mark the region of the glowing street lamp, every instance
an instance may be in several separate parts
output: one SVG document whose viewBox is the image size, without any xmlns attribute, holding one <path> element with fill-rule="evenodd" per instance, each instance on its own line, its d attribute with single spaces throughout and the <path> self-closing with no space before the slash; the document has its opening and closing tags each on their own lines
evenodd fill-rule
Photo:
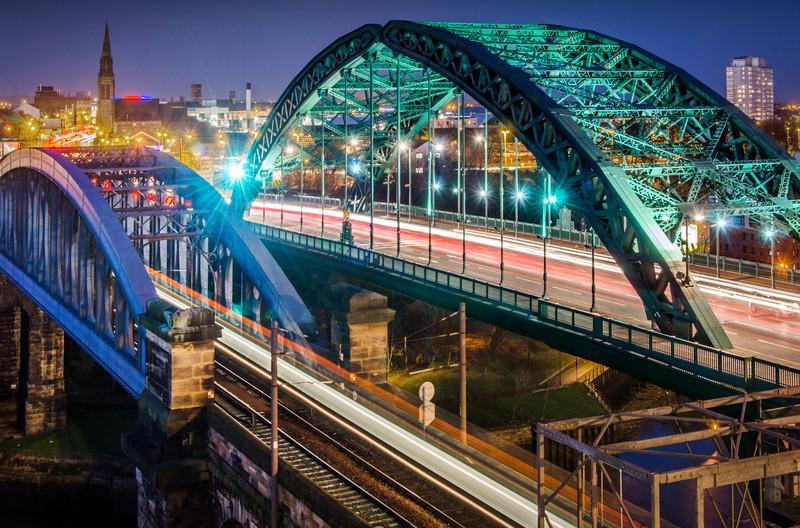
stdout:
<svg viewBox="0 0 800 528">
<path fill-rule="evenodd" d="M 716 277 L 719 278 L 720 276 L 720 232 L 726 227 L 727 223 L 726 219 L 722 217 L 717 219 L 715 224 L 716 230 L 715 244 L 716 248 Z"/>
<path fill-rule="evenodd" d="M 547 299 L 547 243 L 551 218 L 551 208 L 557 201 L 557 197 L 551 193 L 551 178 L 548 172 L 546 183 L 546 195 L 543 201 L 544 206 L 543 215 L 544 224 L 543 229 L 543 288 L 542 299 Z"/>
<path fill-rule="evenodd" d="M 230 179 L 233 184 L 241 180 L 244 176 L 244 168 L 240 163 L 236 163 L 229 166 L 228 173 Z"/>
<path fill-rule="evenodd" d="M 776 285 L 775 266 L 775 241 L 777 233 L 772 225 L 764 232 L 764 235 L 770 242 L 771 275 L 771 288 L 775 289 Z"/>
</svg>

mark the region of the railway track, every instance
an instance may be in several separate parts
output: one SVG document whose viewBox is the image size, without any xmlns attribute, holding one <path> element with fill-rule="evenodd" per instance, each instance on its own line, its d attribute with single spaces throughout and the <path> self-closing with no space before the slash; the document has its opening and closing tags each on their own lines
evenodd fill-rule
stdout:
<svg viewBox="0 0 800 528">
<path fill-rule="evenodd" d="M 420 477 L 418 472 L 412 471 L 404 464 L 391 460 L 363 439 L 350 434 L 300 402 L 295 402 L 284 393 L 279 404 L 281 415 L 281 435 L 287 430 L 310 451 L 309 444 L 315 447 L 314 457 L 331 466 L 346 465 L 348 474 L 361 474 L 359 480 L 370 480 L 370 489 L 377 483 L 382 490 L 380 501 L 369 492 L 376 502 L 384 505 L 386 511 L 402 510 L 396 517 L 408 523 L 410 518 L 416 520 L 411 525 L 438 525 L 459 528 L 482 528 L 494 524 L 478 511 L 462 503 Z M 216 385 L 223 400 L 236 393 L 234 397 L 250 408 L 239 410 L 241 416 L 237 419 L 245 426 L 252 422 L 260 423 L 258 435 L 265 442 L 269 441 L 268 409 L 270 400 L 268 392 L 269 374 L 247 364 L 246 360 L 234 357 L 234 352 L 223 345 L 218 350 L 216 365 Z M 281 459 L 290 463 L 291 455 L 283 449 L 288 437 L 279 439 Z M 391 508 L 385 503 L 392 502 Z M 364 487 L 353 482 L 356 487 Z M 344 477 L 351 482 L 351 477 Z"/>
<path fill-rule="evenodd" d="M 280 430 L 278 441 L 281 463 L 287 464 L 300 473 L 329 496 L 368 525 L 377 528 L 404 528 L 414 526 L 412 523 L 309 450 L 299 441 L 290 436 L 284 430 Z M 245 427 L 267 446 L 271 441 L 271 423 L 262 413 L 255 409 L 222 386 L 216 385 L 215 404 L 239 423 Z"/>
</svg>

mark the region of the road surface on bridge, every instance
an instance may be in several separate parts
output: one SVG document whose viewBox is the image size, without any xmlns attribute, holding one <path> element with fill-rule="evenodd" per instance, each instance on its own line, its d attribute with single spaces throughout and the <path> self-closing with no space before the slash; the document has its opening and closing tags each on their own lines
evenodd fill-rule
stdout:
<svg viewBox="0 0 800 528">
<path fill-rule="evenodd" d="M 762 286 L 734 281 L 694 271 L 691 275 L 700 286 L 734 344 L 734 352 L 744 356 L 755 355 L 790 366 L 800 367 L 800 357 L 796 352 L 800 347 L 800 294 L 786 291 L 774 291 Z M 561 243 L 548 243 L 548 296 L 550 300 L 574 307 L 588 310 L 591 304 L 591 265 L 590 252 L 582 247 Z M 601 249 L 596 254 L 596 273 L 597 309 L 601 314 L 645 327 L 649 326 L 640 299 L 614 261 Z M 541 296 L 543 265 L 541 240 L 528 237 L 515 238 L 512 231 L 504 236 L 504 287 Z M 467 276 L 495 284 L 499 279 L 499 234 L 479 227 L 467 227 Z M 439 222 L 432 232 L 432 267 L 457 273 L 462 272 L 462 249 L 461 230 L 456 225 Z M 428 262 L 428 224 L 408 222 L 405 215 L 401 222 L 401 258 L 423 264 Z M 394 214 L 377 213 L 374 220 L 374 249 L 392 256 L 396 254 L 396 226 Z M 273 202 L 256 202 L 248 220 L 280 226 L 280 205 Z M 354 215 L 351 219 L 354 241 L 360 247 L 369 247 L 369 215 Z M 320 236 L 321 210 L 315 206 L 303 205 L 303 233 Z M 325 237 L 338 240 L 341 228 L 341 210 L 325 209 Z M 283 227 L 289 230 L 300 231 L 300 205 L 286 203 L 284 207 Z"/>
</svg>

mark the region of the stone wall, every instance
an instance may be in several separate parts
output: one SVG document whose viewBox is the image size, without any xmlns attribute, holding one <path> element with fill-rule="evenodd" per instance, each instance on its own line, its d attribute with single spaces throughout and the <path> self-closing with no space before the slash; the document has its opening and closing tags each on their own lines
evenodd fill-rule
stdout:
<svg viewBox="0 0 800 528">
<path fill-rule="evenodd" d="M 18 414 L 23 422 L 17 424 L 25 435 L 33 434 L 60 429 L 66 425 L 66 394 L 64 388 L 64 331 L 59 327 L 36 305 L 21 292 L 4 276 L 0 275 L 0 372 L 0 398 L 8 405 L 19 404 Z M 6 422 L 11 418 L 6 415 Z"/>
<path fill-rule="evenodd" d="M 267 470 L 258 465 L 212 428 L 209 433 L 209 448 L 212 464 L 212 496 L 214 512 L 213 528 L 219 527 L 233 519 L 245 528 L 256 528 L 269 525 L 269 501 L 272 483 Z M 307 505 L 284 487 L 279 485 L 279 502 L 281 513 L 279 526 L 286 528 L 331 528 L 328 524 Z"/>
<path fill-rule="evenodd" d="M 64 387 L 64 331 L 46 316 L 42 311 L 37 309 L 37 313 L 30 319 L 28 331 L 28 361 L 27 392 L 25 400 L 25 421 L 24 434 L 28 435 L 63 428 L 66 424 L 66 395 Z"/>
<path fill-rule="evenodd" d="M 19 371 L 21 335 L 21 308 L 17 306 L 11 306 L 0 312 L 0 399 L 16 399 L 17 386 L 19 379 Z"/>
<path fill-rule="evenodd" d="M 9 450 L 0 450 L 0 510 L 17 514 L 29 513 L 36 518 L 50 517 L 54 526 L 71 513 L 82 517 L 86 525 L 128 525 L 135 517 L 136 486 L 133 464 L 121 458 L 97 455 L 52 457 Z M 92 509 L 82 513 L 80 507 Z"/>
</svg>

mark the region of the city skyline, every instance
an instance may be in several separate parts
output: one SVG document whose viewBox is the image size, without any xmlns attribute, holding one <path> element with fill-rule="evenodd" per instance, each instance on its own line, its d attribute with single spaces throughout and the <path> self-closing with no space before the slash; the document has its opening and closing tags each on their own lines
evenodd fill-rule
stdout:
<svg viewBox="0 0 800 528">
<path fill-rule="evenodd" d="M 269 7 L 239 2 L 224 10 L 198 9 L 196 4 L 176 2 L 155 11 L 145 3 L 134 8 L 109 6 L 92 1 L 63 13 L 58 4 L 43 1 L 35 39 L 6 59 L 6 67 L 0 74 L 0 95 L 29 95 L 38 84 L 49 84 L 68 92 L 90 89 L 94 95 L 98 53 L 101 47 L 103 22 L 108 19 L 114 47 L 118 94 L 144 94 L 162 97 L 188 96 L 190 83 L 202 83 L 204 96 L 224 98 L 231 89 L 243 94 L 245 82 L 253 82 L 255 97 L 275 99 L 300 68 L 331 40 L 363 24 L 391 19 L 487 21 L 484 5 L 472 2 L 442 2 L 436 7 L 410 0 L 401 6 L 374 6 L 364 2 L 352 2 L 347 10 L 335 9 L 333 5 L 309 1 L 271 11 Z M 750 13 L 735 7 L 739 4 L 712 2 L 698 7 L 689 3 L 637 12 L 635 2 L 623 1 L 609 3 L 556 6 L 511 2 L 505 13 L 492 15 L 492 22 L 552 23 L 593 30 L 623 39 L 653 52 L 684 69 L 725 96 L 725 67 L 734 55 L 762 55 L 775 70 L 775 102 L 800 101 L 800 69 L 793 66 L 791 39 L 800 40 L 791 30 L 792 21 L 800 17 L 800 7 L 779 1 L 760 8 L 771 24 L 749 28 Z M 19 42 L 29 37 L 30 30 L 23 25 L 13 25 L 6 30 L 8 39 Z M 22 16 L 24 8 L 13 6 L 5 13 Z M 280 54 L 281 60 L 273 64 L 269 58 L 270 49 Z M 308 17 L 308 10 L 317 10 L 321 16 Z M 730 34 L 734 27 L 737 31 L 734 39 Z"/>
</svg>

